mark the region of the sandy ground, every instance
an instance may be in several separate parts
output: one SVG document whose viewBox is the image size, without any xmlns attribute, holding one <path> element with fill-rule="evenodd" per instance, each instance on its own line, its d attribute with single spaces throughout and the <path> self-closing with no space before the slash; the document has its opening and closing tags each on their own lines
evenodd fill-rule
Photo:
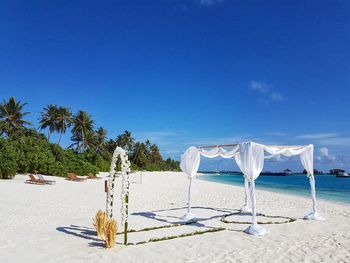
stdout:
<svg viewBox="0 0 350 263">
<path fill-rule="evenodd" d="M 350 207 L 323 201 L 318 202 L 319 212 L 327 221 L 306 221 L 301 218 L 311 210 L 311 200 L 305 198 L 258 190 L 257 195 L 258 212 L 271 216 L 280 216 L 296 218 L 294 222 L 263 225 L 268 231 L 267 236 L 259 237 L 246 234 L 242 231 L 249 225 L 237 223 L 250 221 L 250 215 L 235 215 L 227 217 L 226 221 L 235 221 L 236 223 L 225 223 L 220 220 L 223 215 L 236 212 L 241 205 L 244 197 L 244 188 L 198 180 L 193 181 L 193 212 L 199 217 L 198 222 L 194 224 L 128 234 L 130 243 L 147 241 L 153 238 L 159 238 L 207 230 L 223 226 L 223 231 L 139 245 L 122 246 L 123 236 L 118 236 L 116 246 L 112 249 L 105 249 L 102 242 L 95 234 L 91 221 L 98 209 L 105 209 L 105 197 L 103 180 L 89 180 L 83 183 L 67 181 L 62 178 L 50 177 L 46 178 L 56 180 L 56 184 L 51 186 L 28 185 L 23 182 L 28 178 L 23 175 L 18 175 L 12 180 L 0 180 L 0 262 L 350 262 Z M 138 230 L 147 227 L 162 226 L 181 222 L 180 218 L 185 214 L 186 210 L 188 180 L 184 174 L 172 172 L 156 172 L 154 173 L 143 173 L 142 184 L 140 174 L 132 175 L 129 224 L 131 229 Z M 120 177 L 116 185 L 115 214 L 120 222 Z M 264 222 L 286 222 L 285 218 L 268 218 L 260 216 L 258 220 Z"/>
</svg>

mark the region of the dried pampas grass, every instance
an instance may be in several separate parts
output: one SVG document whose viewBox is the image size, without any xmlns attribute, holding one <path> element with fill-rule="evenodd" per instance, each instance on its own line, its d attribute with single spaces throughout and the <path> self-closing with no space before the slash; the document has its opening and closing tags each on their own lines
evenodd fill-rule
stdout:
<svg viewBox="0 0 350 263">
<path fill-rule="evenodd" d="M 108 248 L 112 248 L 115 244 L 117 232 L 117 223 L 115 219 L 108 219 L 106 215 L 106 213 L 101 210 L 98 210 L 93 221 L 93 226 L 95 227 L 97 234 L 100 238 L 104 240 L 105 246 Z"/>
<path fill-rule="evenodd" d="M 111 219 L 106 221 L 105 229 L 104 236 L 105 236 L 104 240 L 105 242 L 105 246 L 108 248 L 112 248 L 115 244 L 117 232 L 117 223 L 115 219 Z"/>
<path fill-rule="evenodd" d="M 93 218 L 93 224 L 96 230 L 98 236 L 104 239 L 105 235 L 105 229 L 107 221 L 107 218 L 106 213 L 101 210 L 97 210 L 99 211 L 96 213 L 94 220 Z"/>
</svg>

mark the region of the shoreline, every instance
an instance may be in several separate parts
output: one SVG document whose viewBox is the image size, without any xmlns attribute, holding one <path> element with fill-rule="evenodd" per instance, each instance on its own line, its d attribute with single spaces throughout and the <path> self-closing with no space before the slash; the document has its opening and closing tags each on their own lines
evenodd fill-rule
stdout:
<svg viewBox="0 0 350 263">
<path fill-rule="evenodd" d="M 272 188 L 267 187 L 256 184 L 255 183 L 256 191 L 259 191 L 271 193 L 278 194 L 295 197 L 303 198 L 309 200 L 311 200 L 311 192 L 310 194 L 310 198 L 303 194 L 298 194 L 294 191 L 289 191 L 283 192 L 283 189 L 279 190 L 276 188 Z M 201 179 L 199 175 L 196 179 L 207 182 L 211 183 L 220 184 L 236 187 L 238 187 L 244 189 L 244 185 L 237 184 L 233 183 L 232 184 L 223 182 L 205 179 Z M 349 207 L 350 207 L 350 204 L 348 203 L 337 202 L 337 201 L 324 198 L 317 196 L 317 186 L 316 188 L 316 194 L 317 202 L 319 201 L 326 202 L 339 205 L 343 205 Z"/>
<path fill-rule="evenodd" d="M 301 188 L 297 190 L 292 190 L 288 188 L 288 184 L 278 183 L 272 186 L 270 185 L 266 185 L 266 181 L 261 183 L 257 182 L 255 185 L 257 190 L 267 191 L 270 192 L 290 195 L 293 196 L 303 197 L 308 199 L 311 194 L 308 189 Z M 217 183 L 242 187 L 244 188 L 243 181 L 239 182 L 234 180 L 230 181 L 220 180 L 216 180 L 214 176 L 206 174 L 204 174 L 197 177 L 199 179 L 204 181 Z M 318 190 L 321 192 L 318 192 L 317 177 L 316 179 L 316 194 L 317 200 L 327 201 L 332 203 L 339 204 L 347 206 L 350 206 L 350 202 L 338 200 L 336 197 L 329 197 L 324 196 L 324 189 Z M 294 186 L 295 188 L 299 188 L 301 186 Z M 297 176 L 303 176 L 302 174 Z M 291 187 L 293 188 L 293 184 Z M 270 178 L 272 177 L 267 177 Z"/>
</svg>

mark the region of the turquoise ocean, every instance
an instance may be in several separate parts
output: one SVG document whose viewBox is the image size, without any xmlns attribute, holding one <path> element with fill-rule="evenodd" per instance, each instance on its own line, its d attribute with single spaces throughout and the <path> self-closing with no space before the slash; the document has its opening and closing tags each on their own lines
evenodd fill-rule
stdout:
<svg viewBox="0 0 350 263">
<path fill-rule="evenodd" d="M 276 176 L 260 175 L 255 182 L 256 188 L 270 191 L 303 196 L 310 197 L 310 193 L 309 180 L 305 174 L 293 174 L 295 175 L 281 176 Z M 350 205 L 350 178 L 338 178 L 333 175 L 315 175 L 316 187 L 316 192 L 317 198 L 344 204 Z M 220 174 L 207 174 L 197 177 L 203 180 L 234 185 L 238 185 L 244 187 L 244 180 L 242 175 Z"/>
</svg>

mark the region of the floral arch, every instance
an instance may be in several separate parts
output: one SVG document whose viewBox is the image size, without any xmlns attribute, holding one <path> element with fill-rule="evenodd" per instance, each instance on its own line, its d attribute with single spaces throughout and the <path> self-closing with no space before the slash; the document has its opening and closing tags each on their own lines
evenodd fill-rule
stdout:
<svg viewBox="0 0 350 263">
<path fill-rule="evenodd" d="M 107 188 L 106 213 L 108 218 L 111 219 L 113 216 L 114 191 L 115 187 L 115 180 L 117 171 L 116 170 L 116 165 L 119 157 L 121 161 L 122 185 L 121 200 L 122 200 L 121 213 L 122 216 L 121 225 L 124 226 L 124 242 L 126 245 L 127 241 L 128 215 L 128 208 L 129 194 L 130 180 L 129 176 L 130 170 L 130 162 L 127 155 L 126 151 L 120 147 L 117 147 L 113 154 L 112 161 L 110 167 L 109 177 L 107 183 Z"/>
</svg>

